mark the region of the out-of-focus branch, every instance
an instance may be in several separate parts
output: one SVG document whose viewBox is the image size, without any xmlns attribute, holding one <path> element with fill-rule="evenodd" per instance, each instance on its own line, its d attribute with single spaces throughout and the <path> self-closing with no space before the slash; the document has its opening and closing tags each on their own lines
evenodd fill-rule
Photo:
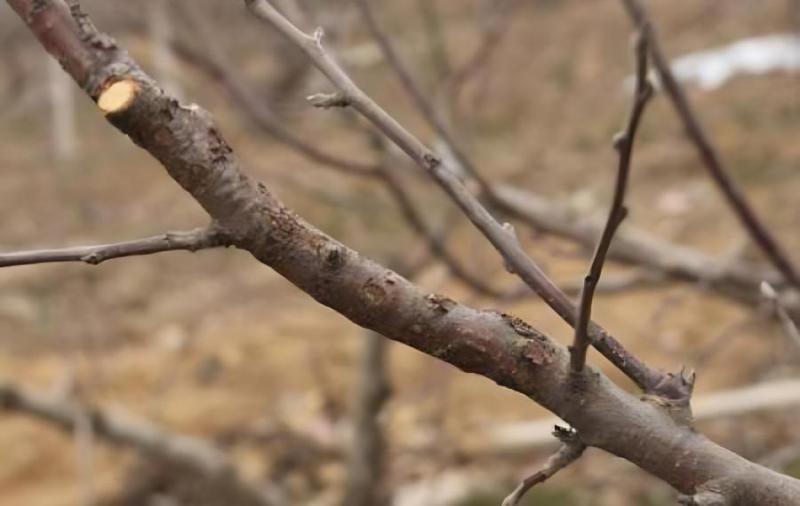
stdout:
<svg viewBox="0 0 800 506">
<path fill-rule="evenodd" d="M 553 435 L 560 440 L 562 444 L 558 451 L 548 459 L 542 469 L 530 476 L 524 479 L 512 493 L 504 499 L 501 506 L 517 506 L 519 502 L 528 491 L 535 486 L 545 481 L 578 459 L 587 447 L 579 440 L 579 436 L 575 432 L 556 426 Z"/>
<path fill-rule="evenodd" d="M 742 190 L 731 177 L 723 163 L 717 150 L 702 126 L 690 104 L 687 95 L 673 75 L 669 62 L 663 52 L 648 12 L 641 0 L 622 0 L 627 12 L 637 26 L 644 26 L 646 30 L 645 35 L 648 39 L 649 49 L 657 75 L 674 108 L 682 122 L 687 135 L 696 148 L 704 165 L 715 183 L 728 202 L 736 216 L 765 255 L 790 284 L 800 289 L 800 275 L 789 255 L 773 236 L 767 227 L 756 214 Z"/>
<path fill-rule="evenodd" d="M 441 14 L 436 0 L 417 0 L 417 5 L 422 17 L 424 32 L 428 40 L 427 45 L 431 51 L 430 55 L 432 68 L 439 74 L 437 77 L 443 77 L 449 75 L 451 71 L 451 65 L 447 47 L 445 32 L 442 22 Z"/>
<path fill-rule="evenodd" d="M 413 230 L 425 240 L 428 247 L 435 256 L 444 262 L 453 275 L 479 294 L 491 297 L 507 298 L 518 298 L 522 295 L 522 291 L 508 292 L 503 292 L 494 288 L 472 273 L 463 265 L 457 257 L 449 252 L 444 241 L 430 230 L 418 208 L 404 189 L 397 174 L 390 169 L 383 169 L 382 174 L 385 186 L 397 204 L 405 220 Z M 525 295 L 530 294 L 530 290 L 525 289 Z"/>
<path fill-rule="evenodd" d="M 509 31 L 508 26 L 513 19 L 513 11 L 522 3 L 518 0 L 489 0 L 490 5 L 486 6 L 487 13 L 483 21 L 483 27 L 481 39 L 473 53 L 460 65 L 452 70 L 448 77 L 444 88 L 445 92 L 451 96 L 450 100 L 453 102 L 457 101 L 460 94 L 465 85 L 469 82 L 471 77 L 485 67 Z"/>
<path fill-rule="evenodd" d="M 137 449 L 144 454 L 183 468 L 187 468 L 209 478 L 224 479 L 251 496 L 261 504 L 269 506 L 274 503 L 240 479 L 233 464 L 223 452 L 207 442 L 195 438 L 168 432 L 154 425 L 127 415 L 84 405 L 63 399 L 45 396 L 11 383 L 0 382 L 0 410 L 25 414 L 54 425 L 68 432 L 72 432 L 83 419 L 94 435 L 112 443 Z"/>
<path fill-rule="evenodd" d="M 265 0 L 246 0 L 247 5 L 256 16 L 269 24 L 304 51 L 312 61 L 338 89 L 336 99 L 350 105 L 363 115 L 429 174 L 483 234 L 501 255 L 509 267 L 569 324 L 574 325 L 577 314 L 576 307 L 568 296 L 558 288 L 524 250 L 515 234 L 495 220 L 491 215 L 469 191 L 450 167 L 361 90 L 326 51 L 322 44 L 323 31 L 319 29 L 311 36 L 301 31 Z M 589 330 L 593 345 L 618 368 L 644 390 L 653 393 L 659 392 L 669 396 L 684 395 L 679 389 L 671 387 L 673 377 L 651 368 L 624 348 L 620 343 L 599 326 L 592 323 Z"/>
<path fill-rule="evenodd" d="M 370 0 L 354 0 L 361 13 L 364 23 L 380 48 L 384 56 L 422 116 L 431 126 L 446 145 L 460 167 L 466 171 L 480 186 L 483 192 L 491 197 L 492 187 L 489 183 L 481 174 L 451 134 L 445 119 L 426 96 L 422 88 L 412 74 L 411 70 L 405 65 L 386 34 L 378 24 L 370 5 Z"/>
<path fill-rule="evenodd" d="M 629 176 L 635 137 L 641 117 L 653 91 L 647 77 L 647 41 L 641 31 L 637 35 L 635 51 L 636 69 L 636 83 L 634 101 L 625 129 L 614 138 L 614 147 L 618 151 L 619 161 L 614 193 L 606 224 L 593 256 L 589 272 L 584 281 L 584 285 L 581 292 L 578 316 L 575 328 L 573 344 L 570 348 L 572 372 L 582 372 L 586 359 L 586 353 L 589 346 L 588 325 L 591 320 L 591 311 L 595 290 L 599 282 L 606 256 L 617 229 L 626 216 L 625 197 Z"/>
<path fill-rule="evenodd" d="M 389 381 L 387 376 L 385 351 L 387 342 L 384 337 L 368 330 L 364 336 L 363 352 L 357 385 L 355 409 L 353 419 L 353 443 L 349 457 L 348 479 L 342 504 L 348 506 L 384 506 L 390 504 L 384 476 L 384 464 L 385 445 L 379 419 L 380 414 L 390 391 Z"/>
<path fill-rule="evenodd" d="M 230 243 L 221 230 L 213 226 L 207 228 L 184 231 L 167 232 L 161 235 L 141 239 L 109 244 L 72 247 L 60 249 L 51 249 L 6 253 L 0 253 L 0 267 L 5 267 L 44 263 L 67 262 L 82 262 L 93 265 L 99 264 L 108 260 L 132 256 L 148 255 L 168 251 L 184 250 L 194 252 L 200 250 L 226 246 Z"/>
<path fill-rule="evenodd" d="M 215 32 L 199 14 L 195 8 L 186 7 L 183 3 L 176 3 L 174 8 L 179 8 L 183 18 L 199 36 L 195 39 L 203 43 L 202 52 L 176 39 L 172 39 L 172 46 L 178 57 L 191 64 L 219 83 L 230 97 L 257 127 L 276 140 L 295 150 L 299 154 L 316 163 L 334 168 L 344 172 L 364 176 L 377 176 L 377 166 L 372 163 L 343 158 L 329 153 L 321 149 L 314 144 L 293 133 L 283 125 L 283 120 L 276 115 L 265 101 L 255 93 L 251 87 L 240 77 L 239 72 L 230 65 L 229 60 L 213 42 Z"/>
</svg>

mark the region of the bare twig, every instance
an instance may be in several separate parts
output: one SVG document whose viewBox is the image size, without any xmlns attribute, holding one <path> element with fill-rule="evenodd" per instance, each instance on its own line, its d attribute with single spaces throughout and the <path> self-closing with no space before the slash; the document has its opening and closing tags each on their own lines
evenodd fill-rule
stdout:
<svg viewBox="0 0 800 506">
<path fill-rule="evenodd" d="M 459 166 L 465 170 L 479 185 L 484 193 L 491 197 L 492 193 L 492 187 L 489 183 L 480 173 L 450 132 L 445 119 L 426 96 L 422 88 L 413 75 L 410 69 L 405 65 L 386 34 L 378 24 L 370 5 L 370 0 L 355 0 L 366 26 L 381 50 L 384 56 L 405 90 L 412 100 L 415 106 L 445 144 Z"/>
<path fill-rule="evenodd" d="M 93 265 L 99 264 L 108 260 L 132 256 L 147 255 L 169 251 L 183 250 L 192 252 L 200 250 L 226 246 L 228 242 L 223 233 L 213 225 L 209 228 L 186 231 L 169 232 L 156 236 L 117 243 L 56 249 L 36 250 L 0 254 L 0 267 L 5 267 L 44 263 L 67 262 L 82 262 Z"/>
<path fill-rule="evenodd" d="M 531 293 L 529 289 L 503 292 L 484 282 L 480 277 L 473 274 L 462 264 L 456 256 L 451 254 L 446 245 L 426 224 L 424 218 L 403 187 L 397 175 L 391 169 L 383 169 L 382 173 L 385 186 L 397 204 L 405 220 L 413 230 L 425 240 L 428 247 L 434 255 L 445 263 L 452 274 L 476 292 L 482 295 L 507 299 L 512 298 L 518 298 L 524 294 L 527 295 Z"/>
<path fill-rule="evenodd" d="M 512 493 L 504 499 L 501 506 L 517 506 L 525 494 L 533 487 L 538 484 L 542 483 L 570 464 L 578 459 L 583 453 L 586 447 L 579 439 L 578 435 L 573 431 L 556 426 L 553 435 L 562 441 L 562 445 L 556 453 L 549 458 L 541 470 L 524 479 Z"/>
<path fill-rule="evenodd" d="M 197 50 L 175 39 L 172 42 L 173 49 L 180 58 L 196 67 L 219 83 L 230 97 L 258 128 L 277 141 L 282 143 L 314 163 L 334 168 L 343 172 L 363 176 L 377 176 L 377 167 L 372 163 L 344 158 L 327 152 L 286 128 L 281 118 L 277 116 L 266 102 L 239 76 L 239 72 L 233 68 L 217 44 L 212 43 L 215 31 L 195 9 L 186 6 L 182 3 L 175 3 L 174 7 L 179 8 L 183 18 L 198 35 L 196 39 L 202 43 L 202 51 Z"/>
<path fill-rule="evenodd" d="M 768 282 L 762 282 L 761 289 L 762 295 L 769 301 L 778 317 L 785 333 L 792 341 L 796 346 L 800 347 L 800 332 L 780 299 L 779 295 L 773 287 Z"/>
<path fill-rule="evenodd" d="M 626 216 L 625 197 L 630 171 L 634 140 L 641 117 L 653 91 L 647 77 L 647 41 L 641 31 L 637 35 L 635 50 L 636 68 L 636 85 L 634 102 L 624 130 L 615 137 L 614 146 L 620 156 L 613 199 L 606 224 L 593 256 L 589 273 L 585 278 L 583 288 L 581 292 L 579 309 L 573 344 L 570 348 L 572 372 L 581 372 L 586 360 L 586 353 L 589 346 L 588 326 L 591 319 L 591 312 L 594 295 L 611 242 L 617 229 Z"/>
<path fill-rule="evenodd" d="M 524 250 L 515 235 L 511 234 L 499 223 L 491 215 L 467 189 L 451 168 L 443 164 L 442 160 L 360 89 L 328 53 L 322 45 L 323 30 L 318 28 L 312 36 L 302 32 L 265 0 L 246 0 L 247 5 L 256 16 L 269 24 L 304 51 L 318 69 L 323 72 L 355 109 L 369 120 L 433 178 L 470 220 L 484 235 L 518 276 L 527 284 L 567 322 L 574 326 L 577 313 L 576 307 L 567 295 L 557 287 Z M 667 377 L 660 371 L 652 369 L 628 351 L 615 339 L 596 324 L 591 324 L 589 332 L 593 345 L 617 367 L 648 393 L 662 388 Z"/>
<path fill-rule="evenodd" d="M 623 4 L 635 25 L 644 27 L 655 70 L 662 85 L 682 122 L 687 135 L 697 149 L 701 159 L 712 179 L 724 196 L 739 220 L 755 242 L 776 268 L 785 277 L 786 281 L 795 287 L 800 288 L 800 275 L 790 257 L 757 215 L 746 198 L 744 193 L 731 177 L 709 137 L 701 125 L 683 89 L 673 75 L 669 62 L 665 56 L 645 6 L 640 0 L 623 0 Z"/>
</svg>

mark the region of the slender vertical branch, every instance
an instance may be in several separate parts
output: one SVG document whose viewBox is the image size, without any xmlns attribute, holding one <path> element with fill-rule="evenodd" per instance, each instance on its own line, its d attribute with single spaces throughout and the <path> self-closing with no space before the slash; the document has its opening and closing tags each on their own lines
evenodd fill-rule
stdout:
<svg viewBox="0 0 800 506">
<path fill-rule="evenodd" d="M 734 213 L 757 245 L 791 285 L 800 288 L 800 274 L 788 254 L 757 215 L 742 190 L 731 177 L 718 152 L 702 126 L 688 99 L 687 95 L 674 76 L 669 63 L 662 50 L 648 13 L 641 0 L 623 0 L 623 4 L 636 26 L 644 26 L 652 61 L 660 82 L 680 119 L 688 137 L 695 146 L 705 167 L 713 181 L 724 196 Z"/>
<path fill-rule="evenodd" d="M 574 328 L 574 341 L 570 348 L 571 360 L 571 371 L 576 372 L 582 371 L 586 360 L 586 353 L 590 343 L 588 328 L 591 317 L 592 303 L 606 257 L 615 233 L 617 229 L 626 216 L 625 197 L 629 177 L 634 141 L 641 117 L 653 91 L 647 77 L 647 40 L 641 30 L 637 34 L 635 49 L 636 69 L 636 85 L 633 105 L 624 130 L 614 138 L 614 148 L 618 151 L 619 161 L 613 199 L 605 227 L 594 253 L 589 272 L 585 278 L 580 300 L 577 322 Z"/>
</svg>

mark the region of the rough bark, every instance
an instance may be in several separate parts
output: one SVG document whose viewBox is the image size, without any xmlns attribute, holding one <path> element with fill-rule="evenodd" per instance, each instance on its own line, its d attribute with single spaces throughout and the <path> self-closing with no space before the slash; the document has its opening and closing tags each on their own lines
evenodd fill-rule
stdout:
<svg viewBox="0 0 800 506">
<path fill-rule="evenodd" d="M 246 176 L 236 155 L 220 134 L 209 113 L 195 105 L 185 105 L 165 93 L 111 38 L 95 31 L 86 17 L 55 0 L 7 0 L 46 48 L 94 101 L 113 83 L 130 80 L 136 84 L 136 96 L 126 107 L 106 114 L 112 124 L 160 161 L 167 171 L 220 225 L 234 245 L 247 251 L 326 306 L 331 307 L 354 322 L 445 361 L 468 372 L 477 373 L 525 395 L 555 413 L 576 428 L 583 442 L 631 461 L 686 494 L 720 494 L 728 505 L 800 505 L 800 482 L 750 462 L 708 440 L 673 412 L 684 410 L 660 399 L 642 398 L 623 391 L 595 369 L 587 367 L 581 375 L 570 375 L 568 351 L 521 320 L 500 313 L 468 307 L 441 295 L 425 293 L 404 278 L 352 250 L 308 224 L 278 200 L 268 188 Z"/>
</svg>

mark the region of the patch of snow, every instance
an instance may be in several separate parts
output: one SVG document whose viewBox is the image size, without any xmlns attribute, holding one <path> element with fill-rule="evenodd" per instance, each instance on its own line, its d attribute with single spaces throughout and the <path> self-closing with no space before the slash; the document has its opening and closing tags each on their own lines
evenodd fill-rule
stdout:
<svg viewBox="0 0 800 506">
<path fill-rule="evenodd" d="M 774 72 L 800 72 L 800 36 L 792 34 L 774 34 L 743 39 L 721 47 L 695 52 L 674 59 L 671 65 L 675 77 L 681 82 L 696 85 L 705 90 L 717 89 L 733 78 L 739 75 L 762 75 Z M 634 85 L 633 76 L 626 78 L 625 85 L 626 90 L 632 91 Z M 652 76 L 655 86 L 659 86 L 658 79 Z"/>
</svg>

